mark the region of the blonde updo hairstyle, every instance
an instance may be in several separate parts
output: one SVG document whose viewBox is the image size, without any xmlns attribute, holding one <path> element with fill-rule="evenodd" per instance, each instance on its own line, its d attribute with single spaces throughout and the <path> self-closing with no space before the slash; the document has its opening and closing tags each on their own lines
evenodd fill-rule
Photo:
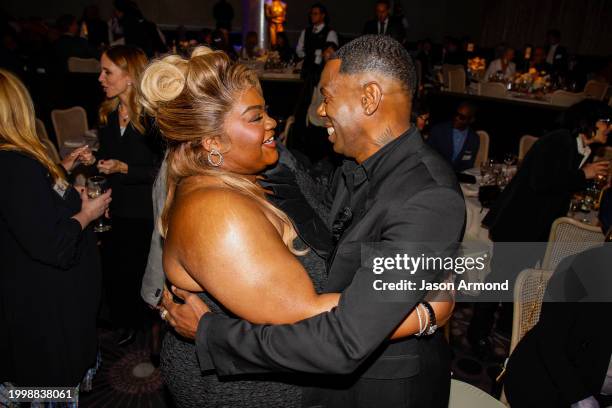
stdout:
<svg viewBox="0 0 612 408">
<path fill-rule="evenodd" d="M 267 201 L 262 188 L 241 175 L 226 171 L 221 167 L 212 167 L 208 161 L 208 152 L 203 146 L 203 140 L 210 138 L 217 140 L 227 150 L 231 143 L 224 131 L 224 124 L 226 117 L 241 94 L 252 88 L 261 89 L 256 73 L 243 65 L 235 63 L 222 51 L 213 51 L 206 47 L 196 47 L 189 59 L 176 55 L 170 55 L 155 61 L 149 65 L 143 74 L 141 82 L 142 101 L 145 111 L 156 119 L 156 123 L 167 142 L 167 194 L 159 225 L 162 236 L 166 236 L 168 226 L 170 209 L 174 200 L 176 189 L 182 180 L 190 176 L 203 175 L 216 177 L 230 188 L 251 198 L 279 219 L 283 226 L 282 238 L 289 249 L 296 254 L 303 253 L 293 248 L 293 242 L 297 235 L 292 223 L 286 214 Z"/>
</svg>

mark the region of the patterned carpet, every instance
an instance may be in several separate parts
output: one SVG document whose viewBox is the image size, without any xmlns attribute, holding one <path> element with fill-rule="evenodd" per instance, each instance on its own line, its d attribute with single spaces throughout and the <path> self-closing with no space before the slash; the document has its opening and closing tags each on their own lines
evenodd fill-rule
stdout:
<svg viewBox="0 0 612 408">
<path fill-rule="evenodd" d="M 112 331 L 101 329 L 99 336 L 103 358 L 102 365 L 94 380 L 93 391 L 81 394 L 81 407 L 106 408 L 172 408 L 173 404 L 169 395 L 163 385 L 159 369 L 154 368 L 149 359 L 148 337 L 141 333 L 132 344 L 126 347 L 117 347 L 115 335 Z M 464 337 L 472 312 L 471 305 L 457 305 L 451 322 L 450 339 L 454 356 L 452 367 L 453 377 L 472 384 L 490 393 L 495 393 L 496 389 L 494 380 L 509 346 L 509 339 L 496 332 L 492 338 L 495 354 L 490 361 L 480 361 L 473 355 Z"/>
</svg>

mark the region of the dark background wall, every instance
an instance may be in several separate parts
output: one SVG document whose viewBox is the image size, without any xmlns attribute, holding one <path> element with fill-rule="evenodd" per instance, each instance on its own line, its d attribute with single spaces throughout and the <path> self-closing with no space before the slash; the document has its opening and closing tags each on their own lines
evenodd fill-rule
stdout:
<svg viewBox="0 0 612 408">
<path fill-rule="evenodd" d="M 522 47 L 525 43 L 543 44 L 547 28 L 560 28 L 563 33 L 563 41 L 574 53 L 592 55 L 607 55 L 612 53 L 612 0 L 498 0 L 494 1 L 478 0 L 395 0 L 401 3 L 409 23 L 408 40 L 413 41 L 427 37 L 439 42 L 445 35 L 461 36 L 466 35 L 486 46 L 493 46 L 503 41 L 515 47 Z M 147 18 L 167 28 L 182 24 L 191 27 L 213 27 L 212 8 L 216 0 L 137 0 Z M 79 16 L 85 5 L 92 3 L 99 4 L 103 18 L 108 18 L 112 10 L 112 0 L 2 0 L 2 7 L 14 16 L 29 16 L 34 15 L 53 20 L 63 13 L 71 13 Z M 374 0 L 328 0 L 324 2 L 328 7 L 333 26 L 341 33 L 350 36 L 361 32 L 364 22 L 373 16 Z M 305 0 L 285 0 L 288 4 L 288 19 L 286 28 L 294 44 L 300 31 L 306 24 L 307 10 L 313 1 Z M 229 0 L 235 11 L 234 30 L 241 30 L 241 0 Z"/>
<path fill-rule="evenodd" d="M 482 7 L 486 0 L 401 0 L 402 4 L 410 25 L 409 40 L 416 40 L 427 36 L 439 41 L 445 34 L 458 35 L 468 34 L 474 38 L 478 38 L 481 31 Z M 212 8 L 217 0 L 136 0 L 147 18 L 161 25 L 182 25 L 200 27 L 213 27 Z M 65 12 L 80 16 L 84 7 L 89 4 L 98 4 L 103 18 L 110 17 L 112 10 L 112 0 L 3 0 L 3 7 L 14 16 L 37 16 L 52 20 Z M 349 35 L 361 33 L 364 22 L 373 16 L 374 0 L 330 0 L 323 3 L 328 7 L 333 26 L 340 32 Z M 308 8 L 315 1 L 293 0 L 285 0 L 288 4 L 288 18 L 286 26 L 288 32 L 296 36 L 306 24 Z M 236 31 L 241 28 L 241 0 L 228 0 L 233 5 L 236 15 L 233 26 Z"/>
</svg>

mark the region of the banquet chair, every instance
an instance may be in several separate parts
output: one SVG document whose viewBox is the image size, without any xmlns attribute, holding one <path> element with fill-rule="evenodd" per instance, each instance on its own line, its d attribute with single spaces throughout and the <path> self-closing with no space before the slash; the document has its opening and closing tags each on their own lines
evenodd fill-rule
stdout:
<svg viewBox="0 0 612 408">
<path fill-rule="evenodd" d="M 553 270 L 537 269 L 525 269 L 519 273 L 514 286 L 513 297 L 513 313 L 512 332 L 509 352 L 511 354 L 517 345 L 526 333 L 534 327 L 539 320 L 545 290 L 548 282 L 553 273 Z"/>
<path fill-rule="evenodd" d="M 448 408 L 505 408 L 506 406 L 501 402 L 479 388 L 462 381 L 451 379 L 450 394 L 449 399 Z"/>
<path fill-rule="evenodd" d="M 587 98 L 590 98 L 599 100 L 603 100 L 607 92 L 608 88 L 608 84 L 606 83 L 593 80 L 589 80 L 586 84 L 583 92 Z"/>
<path fill-rule="evenodd" d="M 537 137 L 529 135 L 525 135 L 521 137 L 519 144 L 519 149 L 518 158 L 519 162 L 522 162 L 528 152 L 537 141 L 538 139 Z"/>
<path fill-rule="evenodd" d="M 65 142 L 71 140 L 77 140 L 82 138 L 88 130 L 88 124 L 87 115 L 85 109 L 79 106 L 76 106 L 71 108 L 63 110 L 56 109 L 51 111 L 51 116 L 58 146 L 60 151 Z"/>
<path fill-rule="evenodd" d="M 582 93 L 574 93 L 562 90 L 557 90 L 552 93 L 551 100 L 551 104 L 559 106 L 568 107 L 573 105 L 585 99 L 585 94 L 581 92 Z"/>
<path fill-rule="evenodd" d="M 480 95 L 484 96 L 500 98 L 505 98 L 507 95 L 507 89 L 505 85 L 501 83 L 495 82 L 484 82 L 480 84 Z"/>
<path fill-rule="evenodd" d="M 474 161 L 474 168 L 480 168 L 481 164 L 487 161 L 489 157 L 490 138 L 487 132 L 482 130 L 475 131 L 480 138 L 480 144 L 478 152 Z"/>
<path fill-rule="evenodd" d="M 287 146 L 287 142 L 288 136 L 289 136 L 295 122 L 295 117 L 296 116 L 292 115 L 287 118 L 283 131 L 279 134 L 279 139 L 283 145 Z"/>
<path fill-rule="evenodd" d="M 575 219 L 567 217 L 562 217 L 555 220 L 552 226 L 542 265 L 542 269 L 547 269 L 554 270 L 564 258 L 577 254 L 599 245 L 604 242 L 604 235 L 599 227 L 583 223 Z"/>
<path fill-rule="evenodd" d="M 449 84 L 448 88 L 451 92 L 466 93 L 466 75 L 465 71 L 462 66 L 461 69 L 454 70 L 448 71 L 449 81 L 448 79 Z"/>
<path fill-rule="evenodd" d="M 87 58 L 70 57 L 68 60 L 68 71 L 75 73 L 92 73 L 99 74 L 101 69 L 100 63 L 97 59 L 93 58 Z"/>
<path fill-rule="evenodd" d="M 36 118 L 36 133 L 38 137 L 55 163 L 59 163 L 61 160 L 58 152 L 55 146 L 51 141 L 48 136 L 44 123 L 40 119 Z"/>
<path fill-rule="evenodd" d="M 443 85 L 444 89 L 449 90 L 450 90 L 450 75 L 449 75 L 451 71 L 464 71 L 464 69 L 463 65 L 442 64 L 442 71 Z"/>
</svg>

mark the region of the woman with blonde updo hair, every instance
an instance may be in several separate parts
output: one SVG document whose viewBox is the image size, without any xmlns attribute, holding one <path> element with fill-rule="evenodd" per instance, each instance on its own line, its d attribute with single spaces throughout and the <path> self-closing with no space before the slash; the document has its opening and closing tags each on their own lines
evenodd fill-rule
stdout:
<svg viewBox="0 0 612 408">
<path fill-rule="evenodd" d="M 101 234 L 104 265 L 105 290 L 112 321 L 118 333 L 117 342 L 121 345 L 131 343 L 137 330 L 142 329 L 148 311 L 139 296 L 139 289 L 148 256 L 150 238 L 153 227 L 152 187 L 162 156 L 162 144 L 158 133 L 144 113 L 140 100 L 139 81 L 148 61 L 144 52 L 136 47 L 117 45 L 106 50 L 101 58 L 101 70 L 99 81 L 106 95 L 106 99 L 100 107 L 100 148 L 97 154 L 97 167 L 99 172 L 107 177 L 114 192 L 114 200 L 111 206 L 112 230 Z"/>
<path fill-rule="evenodd" d="M 95 234 L 90 224 L 104 214 L 111 200 L 111 191 L 91 200 L 84 191 L 78 192 L 67 182 L 65 170 L 51 159 L 36 132 L 33 103 L 23 83 L 8 71 L 0 68 L 0 193 L 0 396 L 7 395 L 6 389 L 12 385 L 24 387 L 76 387 L 97 363 L 97 339 L 96 320 L 101 294 L 101 271 Z"/>
<path fill-rule="evenodd" d="M 167 144 L 167 196 L 159 227 L 164 236 L 163 265 L 167 279 L 176 287 L 175 293 L 195 292 L 212 311 L 243 318 L 255 323 L 290 324 L 329 310 L 338 304 L 339 293 L 320 294 L 325 280 L 325 260 L 318 255 L 317 240 L 326 227 L 309 231 L 300 229 L 299 238 L 293 222 L 280 206 L 294 217 L 305 218 L 303 213 L 277 197 L 266 197 L 266 191 L 257 183 L 258 175 L 277 162 L 279 155 L 274 137 L 275 121 L 267 114 L 257 74 L 243 65 L 234 63 L 222 52 L 199 48 L 189 60 L 173 55 L 154 62 L 144 72 L 141 84 L 144 109 L 154 117 Z M 220 381 L 214 373 L 200 373 L 194 345 L 174 333 L 168 333 L 163 342 L 161 364 L 163 377 L 179 407 L 221 406 L 242 407 L 297 407 L 301 405 L 301 389 L 294 384 L 308 384 L 308 377 L 284 374 L 281 382 L 277 376 L 253 376 Z M 399 337 L 417 333 L 420 328 L 416 314 L 412 313 L 394 335 Z M 162 317 L 169 313 L 162 307 Z"/>
</svg>

